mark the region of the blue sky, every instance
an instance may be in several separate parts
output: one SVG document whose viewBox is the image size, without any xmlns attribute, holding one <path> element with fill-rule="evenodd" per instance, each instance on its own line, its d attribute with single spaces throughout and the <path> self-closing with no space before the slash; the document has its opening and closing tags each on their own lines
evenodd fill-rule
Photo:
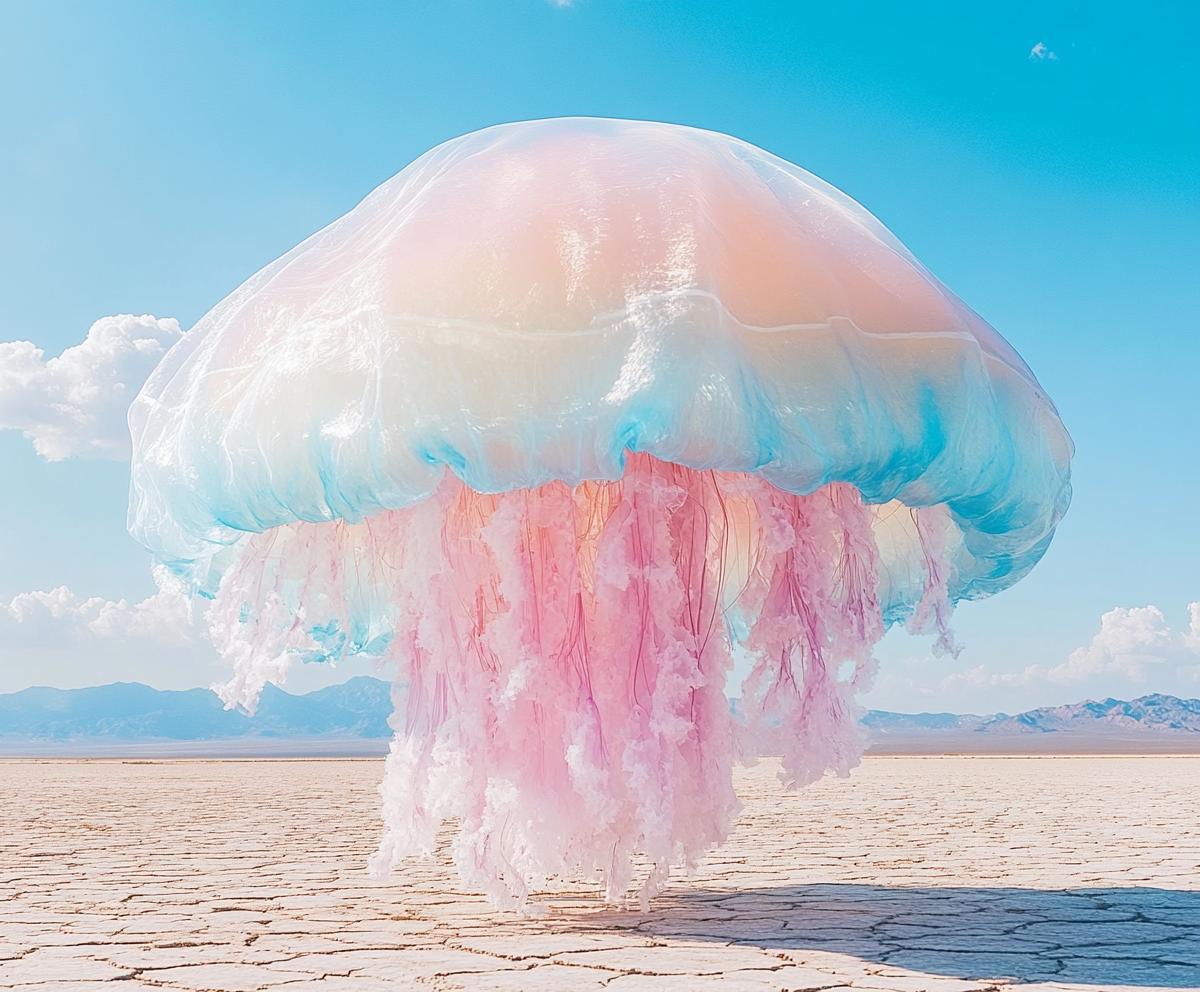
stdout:
<svg viewBox="0 0 1200 992">
<path fill-rule="evenodd" d="M 1038 374 L 1076 440 L 1075 503 L 1046 559 L 1025 582 L 993 600 L 960 608 L 956 628 L 967 649 L 957 661 L 929 658 L 927 642 L 889 634 L 875 706 L 989 710 L 1156 689 L 1200 695 L 1200 658 L 1190 645 L 1188 604 L 1200 600 L 1200 544 L 1192 502 L 1200 484 L 1200 87 L 1194 70 L 1200 15 L 1187 3 L 803 4 L 511 0 L 493 3 L 443 2 L 402 4 L 61 3 L 8 7 L 0 40 L 0 170 L 5 238 L 0 239 L 0 342 L 30 341 L 50 356 L 81 342 L 94 320 L 121 312 L 177 318 L 184 329 L 253 271 L 341 213 L 432 144 L 499 121 L 577 114 L 659 119 L 730 132 L 794 161 L 844 189 L 878 215 L 935 273 L 1007 336 Z M 221 673 L 203 645 L 112 632 L 153 591 L 147 556 L 125 535 L 126 463 L 78 456 L 47 463 L 18 428 L 0 432 L 0 692 L 34 683 L 85 684 L 132 677 L 164 686 L 206 684 Z M 24 424 L 6 396 L 0 363 L 0 427 Z M 66 586 L 72 598 L 30 601 L 19 596 Z M 331 676 L 308 671 L 295 682 L 301 689 Z"/>
</svg>

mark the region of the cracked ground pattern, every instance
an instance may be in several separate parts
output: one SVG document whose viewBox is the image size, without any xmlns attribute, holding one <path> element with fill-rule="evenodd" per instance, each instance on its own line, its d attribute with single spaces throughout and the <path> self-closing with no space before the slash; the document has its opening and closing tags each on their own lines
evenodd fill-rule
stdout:
<svg viewBox="0 0 1200 992">
<path fill-rule="evenodd" d="M 564 884 L 540 897 L 546 913 L 536 919 L 491 911 L 480 897 L 457 893 L 447 860 L 411 866 L 384 883 L 369 879 L 363 866 L 376 841 L 379 761 L 5 762 L 0 793 L 0 989 L 136 992 L 167 989 L 194 992 L 370 992 L 414 989 L 543 992 L 580 989 L 751 992 L 794 990 L 973 992 L 1021 983 L 1023 989 L 1200 989 L 1200 757 L 874 757 L 846 780 L 830 779 L 795 794 L 781 791 L 771 761 L 737 773 L 744 811 L 732 838 L 689 878 L 677 877 L 646 913 L 604 907 L 584 883 Z"/>
</svg>

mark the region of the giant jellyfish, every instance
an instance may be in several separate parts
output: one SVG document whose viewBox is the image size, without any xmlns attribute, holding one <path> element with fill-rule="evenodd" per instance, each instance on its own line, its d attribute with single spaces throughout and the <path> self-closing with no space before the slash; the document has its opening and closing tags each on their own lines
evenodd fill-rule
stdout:
<svg viewBox="0 0 1200 992">
<path fill-rule="evenodd" d="M 1011 345 L 930 274 L 865 208 L 786 160 L 723 134 L 658 123 L 570 118 L 493 127 L 431 149 L 343 216 L 259 272 L 208 313 L 165 357 L 134 403 L 130 531 L 204 598 L 211 637 L 233 667 L 226 702 L 251 707 L 265 682 L 282 680 L 289 664 L 370 655 L 395 671 L 395 732 L 382 789 L 384 830 L 375 868 L 433 851 L 438 826 L 456 821 L 453 853 L 463 881 L 517 906 L 547 877 L 585 874 L 615 901 L 637 883 L 651 895 L 672 865 L 689 865 L 725 838 L 737 809 L 731 766 L 740 757 L 776 752 L 789 786 L 851 769 L 861 752 L 855 694 L 871 682 L 873 646 L 891 624 L 936 635 L 936 649 L 955 650 L 948 622 L 954 603 L 1002 591 L 1036 565 L 1069 501 L 1070 440 L 1049 397 Z M 727 693 L 734 666 L 745 675 L 734 716 Z"/>
</svg>

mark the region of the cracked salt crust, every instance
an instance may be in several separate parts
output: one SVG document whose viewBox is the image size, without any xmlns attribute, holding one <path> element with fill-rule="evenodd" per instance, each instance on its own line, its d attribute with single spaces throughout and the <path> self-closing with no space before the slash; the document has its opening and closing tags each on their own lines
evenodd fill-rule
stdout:
<svg viewBox="0 0 1200 992">
<path fill-rule="evenodd" d="M 492 911 L 481 897 L 456 892 L 446 861 L 410 866 L 385 884 L 370 880 L 363 867 L 377 837 L 378 761 L 5 762 L 0 794 L 0 988 L 71 992 L 264 992 L 394 992 L 409 989 L 532 992 L 590 989 L 630 992 L 827 990 L 831 992 L 978 992 L 1021 981 L 1026 992 L 1060 989 L 1200 989 L 1200 757 L 868 758 L 849 780 L 829 779 L 794 795 L 780 792 L 771 761 L 738 773 L 745 809 L 733 837 L 690 878 L 677 878 L 646 914 L 603 907 L 583 883 L 563 884 L 540 898 L 550 911 L 536 920 Z"/>
</svg>

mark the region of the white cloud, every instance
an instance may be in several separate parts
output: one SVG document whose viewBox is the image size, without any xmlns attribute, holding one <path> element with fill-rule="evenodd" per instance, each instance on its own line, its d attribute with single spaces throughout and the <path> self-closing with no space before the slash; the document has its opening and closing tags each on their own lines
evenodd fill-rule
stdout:
<svg viewBox="0 0 1200 992">
<path fill-rule="evenodd" d="M 40 648 L 111 645 L 116 643 L 149 642 L 159 645 L 183 645 L 196 643 L 197 635 L 187 598 L 165 581 L 156 593 L 138 602 L 79 596 L 67 587 L 18 594 L 7 603 L 0 602 L 0 640 L 6 647 L 34 645 Z"/>
<path fill-rule="evenodd" d="M 159 591 L 141 600 L 82 597 L 67 587 L 22 593 L 0 603 L 0 693 L 17 691 L 31 685 L 84 686 L 120 681 L 138 681 L 164 688 L 189 688 L 227 682 L 230 670 L 210 641 L 204 617 L 204 601 L 187 597 L 184 586 L 161 567 L 154 569 Z M 289 691 L 308 691 L 359 674 L 382 674 L 374 660 L 363 658 L 337 665 L 307 665 L 293 670 L 288 679 Z"/>
<path fill-rule="evenodd" d="M 200 612 L 158 568 L 159 591 L 140 600 L 83 597 L 67 587 L 21 593 L 6 601 L 0 599 L 0 692 L 16 691 L 31 685 L 81 686 L 120 681 L 140 681 L 166 688 L 183 688 L 206 684 L 222 674 L 221 662 L 205 635 Z"/>
<path fill-rule="evenodd" d="M 965 687 L 973 689 L 996 688 L 1016 688 L 1032 684 L 1040 678 L 1037 666 L 1028 666 L 1020 671 L 1010 672 L 995 672 L 982 665 L 978 665 L 963 671 L 950 673 L 942 678 L 938 684 L 938 690 L 944 690 L 959 687 Z"/>
<path fill-rule="evenodd" d="M 1129 608 L 1117 607 L 1101 616 L 1100 629 L 1089 644 L 1072 652 L 1065 663 L 1048 670 L 1047 677 L 1053 681 L 1074 682 L 1099 674 L 1113 673 L 1136 683 L 1145 683 L 1150 673 L 1173 661 L 1177 655 L 1186 651 L 1183 636 L 1172 631 L 1162 611 L 1155 606 Z"/>
<path fill-rule="evenodd" d="M 119 315 L 101 318 L 91 325 L 83 342 L 47 359 L 41 349 L 29 341 L 0 342 L 0 430 L 18 430 L 31 440 L 37 453 L 49 462 L 78 457 L 124 460 L 129 457 L 129 441 L 126 422 L 128 408 L 144 381 L 169 347 L 184 334 L 176 319 L 150 316 Z"/>
<path fill-rule="evenodd" d="M 1184 642 L 1191 651 L 1200 655 L 1200 602 L 1193 602 L 1188 606 L 1189 618 L 1189 625 L 1187 630 L 1184 634 Z"/>
<path fill-rule="evenodd" d="M 1058 54 L 1052 50 L 1042 41 L 1039 41 L 1030 49 L 1028 57 L 1030 61 L 1058 61 Z"/>
<path fill-rule="evenodd" d="M 1108 687 L 1101 691 L 1114 692 L 1120 689 L 1153 689 L 1166 691 L 1200 681 L 1200 601 L 1187 606 L 1188 626 L 1175 631 L 1158 606 L 1117 607 L 1102 615 L 1099 629 L 1089 644 L 1073 650 L 1065 661 L 1055 666 L 1029 665 L 1017 672 L 992 672 L 981 666 L 947 675 L 940 681 L 940 687 L 1009 688 L 1043 685 L 1065 686 L 1083 684 Z"/>
<path fill-rule="evenodd" d="M 1103 614 L 1090 641 L 1061 656 L 1061 662 L 1015 665 L 1000 657 L 959 669 L 950 669 L 936 658 L 910 651 L 903 637 L 887 645 L 878 682 L 866 700 L 875 709 L 924 710 L 985 713 L 1001 710 L 1012 712 L 1092 698 L 1118 697 L 1130 698 L 1154 691 L 1185 697 L 1200 696 L 1200 600 L 1175 615 L 1154 606 L 1115 608 Z M 1035 649 L 1040 637 L 1027 639 L 1028 649 Z"/>
</svg>

